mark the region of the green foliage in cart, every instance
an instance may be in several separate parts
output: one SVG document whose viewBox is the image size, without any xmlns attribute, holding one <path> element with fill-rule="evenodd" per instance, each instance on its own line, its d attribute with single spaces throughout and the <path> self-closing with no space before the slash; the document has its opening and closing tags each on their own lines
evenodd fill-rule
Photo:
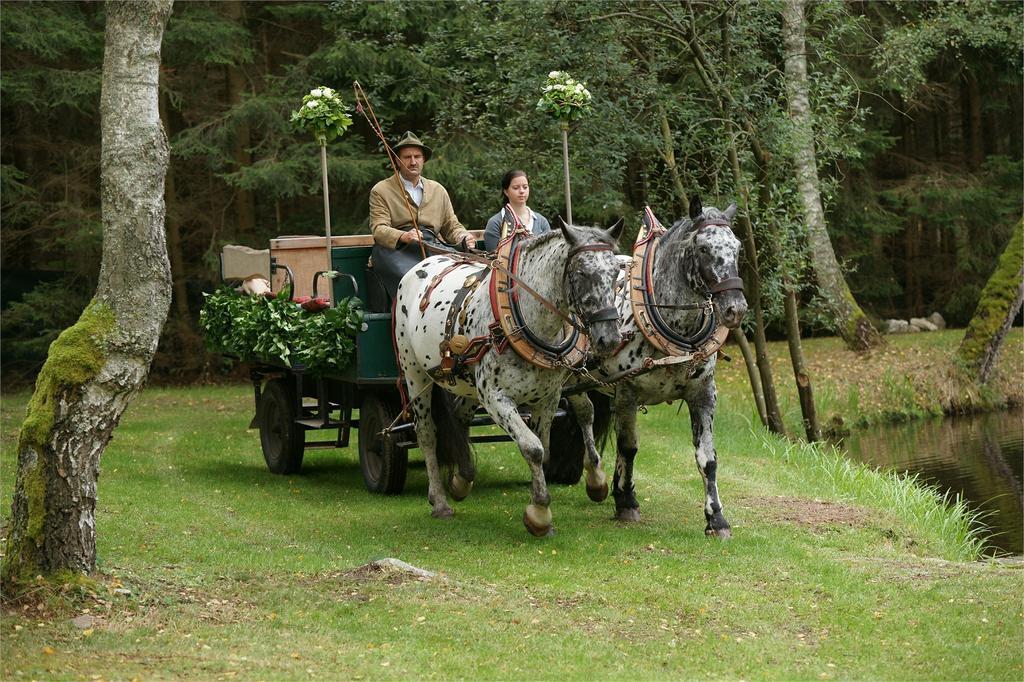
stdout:
<svg viewBox="0 0 1024 682">
<path fill-rule="evenodd" d="M 356 333 L 365 330 L 363 304 L 355 297 L 340 299 L 334 307 L 319 308 L 317 299 L 309 300 L 291 299 L 289 287 L 272 297 L 243 295 L 226 285 L 211 294 L 204 294 L 205 300 L 200 316 L 200 324 L 205 333 L 207 345 L 210 350 L 235 356 L 247 361 L 279 362 L 289 367 L 301 366 L 311 373 L 318 376 L 342 371 L 353 360 Z"/>
</svg>

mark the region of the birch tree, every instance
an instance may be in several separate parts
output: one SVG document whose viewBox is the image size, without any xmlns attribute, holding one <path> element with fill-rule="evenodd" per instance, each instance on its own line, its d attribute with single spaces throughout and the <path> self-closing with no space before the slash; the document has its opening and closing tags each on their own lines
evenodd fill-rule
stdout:
<svg viewBox="0 0 1024 682">
<path fill-rule="evenodd" d="M 159 118 L 158 91 L 161 41 L 173 0 L 111 0 L 106 3 L 105 45 L 101 99 L 101 203 L 103 227 L 103 253 L 97 291 L 76 324 L 64 331 L 50 347 L 19 435 L 17 479 L 2 574 L 5 593 L 30 576 L 66 571 L 92 572 L 96 564 L 96 500 L 101 456 L 123 412 L 147 376 L 170 303 L 171 280 L 164 228 L 164 187 L 169 145 Z"/>
<path fill-rule="evenodd" d="M 827 229 L 822 205 L 809 94 L 804 26 L 804 0 L 785 0 L 782 13 L 782 29 L 784 48 L 786 90 L 789 114 L 793 125 L 792 153 L 807 232 L 808 245 L 817 282 L 821 292 L 831 307 L 837 330 L 849 346 L 856 350 L 864 350 L 883 342 L 880 334 L 875 330 L 855 299 L 838 264 Z"/>
</svg>

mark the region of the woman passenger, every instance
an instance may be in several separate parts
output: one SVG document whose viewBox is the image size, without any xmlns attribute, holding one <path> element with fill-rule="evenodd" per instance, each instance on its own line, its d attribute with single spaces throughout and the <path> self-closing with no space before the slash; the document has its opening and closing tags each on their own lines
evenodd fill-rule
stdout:
<svg viewBox="0 0 1024 682">
<path fill-rule="evenodd" d="M 504 174 L 501 183 L 502 196 L 501 201 L 501 210 L 489 219 L 484 232 L 485 249 L 492 252 L 496 250 L 499 242 L 507 236 L 508 221 L 505 217 L 506 207 L 511 208 L 529 234 L 537 235 L 550 231 L 550 226 L 546 218 L 530 209 L 527 204 L 530 193 L 529 183 L 526 173 L 521 170 L 511 170 Z"/>
</svg>

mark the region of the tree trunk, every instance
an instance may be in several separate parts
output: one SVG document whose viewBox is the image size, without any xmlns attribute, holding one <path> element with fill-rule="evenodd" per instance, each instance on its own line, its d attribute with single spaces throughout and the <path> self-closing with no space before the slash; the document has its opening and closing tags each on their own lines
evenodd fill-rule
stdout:
<svg viewBox="0 0 1024 682">
<path fill-rule="evenodd" d="M 798 192 L 802 203 L 813 267 L 821 292 L 830 305 L 839 332 L 850 348 L 864 350 L 882 343 L 882 337 L 874 328 L 854 298 L 838 264 L 827 230 L 821 200 L 808 86 L 804 31 L 804 0 L 785 0 L 783 8 L 783 34 L 785 54 L 785 77 L 789 112 L 793 125 L 793 156 L 797 177 Z"/>
<path fill-rule="evenodd" d="M 785 313 L 788 345 L 795 378 L 806 436 L 808 442 L 815 442 L 821 440 L 821 431 L 817 416 L 810 375 L 807 369 L 802 351 L 796 295 L 792 287 L 787 285 L 785 297 Z"/>
<path fill-rule="evenodd" d="M 976 310 L 968 326 L 958 351 L 958 357 L 968 366 L 977 370 L 979 381 L 983 383 L 990 378 L 1004 339 L 1024 299 L 1024 220 L 1017 226 L 982 294 Z"/>
<path fill-rule="evenodd" d="M 968 168 L 973 171 L 979 171 L 984 161 L 982 98 L 981 90 L 978 81 L 973 72 L 968 70 L 963 74 L 964 81 L 967 116 L 967 134 L 965 135 L 967 147 L 966 155 Z"/>
<path fill-rule="evenodd" d="M 168 248 L 173 284 L 173 301 L 177 327 L 182 337 L 183 346 L 195 352 L 201 352 L 201 342 L 197 349 L 193 341 L 199 338 L 191 325 L 191 312 L 188 304 L 187 281 L 181 239 L 180 222 L 178 218 L 178 201 L 174 178 L 173 164 L 169 160 L 165 180 L 165 192 L 166 224 Z M 167 96 L 160 95 L 160 116 L 166 131 L 171 129 L 170 123 Z"/>
<path fill-rule="evenodd" d="M 737 221 L 743 229 L 743 240 L 746 266 L 743 279 L 748 295 L 748 302 L 754 311 L 754 341 L 756 352 L 756 364 L 761 380 L 761 387 L 765 403 L 767 421 L 764 423 L 771 432 L 785 435 L 785 427 L 780 410 L 767 351 L 763 310 L 761 303 L 760 275 L 758 264 L 757 249 L 749 214 L 749 193 L 747 185 L 743 178 L 734 142 L 729 142 L 728 154 L 734 178 L 734 186 L 738 189 L 743 209 L 737 216 Z"/>
<path fill-rule="evenodd" d="M 920 216 L 910 215 L 905 232 L 904 253 L 905 285 L 904 298 L 904 306 L 908 316 L 916 316 L 922 314 L 919 309 L 923 306 L 923 296 L 920 273 L 918 266 L 918 254 L 920 247 L 922 229 Z"/>
<path fill-rule="evenodd" d="M 686 193 L 677 165 L 674 150 L 674 142 L 667 113 L 663 105 L 658 103 L 658 112 L 663 143 L 662 157 L 670 173 L 676 195 L 678 214 L 685 215 L 689 205 L 689 199 Z"/>
<path fill-rule="evenodd" d="M 105 50 L 101 98 L 101 185 L 104 234 L 101 270 L 96 295 L 79 320 L 51 345 L 46 363 L 40 373 L 19 438 L 17 476 L 9 535 L 2 571 L 5 594 L 27 577 L 61 571 L 90 572 L 96 567 L 95 509 L 100 457 L 126 405 L 137 392 L 147 374 L 169 306 L 171 281 L 164 232 L 164 178 L 168 162 L 168 146 L 157 109 L 161 40 L 173 0 L 121 1 L 106 3 Z"/>
<path fill-rule="evenodd" d="M 767 426 L 768 420 L 764 395 L 754 354 L 741 328 L 731 329 L 731 335 L 740 347 L 744 360 L 759 417 L 763 425 Z"/>
<path fill-rule="evenodd" d="M 253 235 L 255 231 L 255 200 L 251 191 L 235 187 L 234 203 L 237 222 L 235 234 L 240 236 L 245 235 Z M 250 149 L 250 127 L 248 122 L 242 122 L 234 129 L 233 154 L 236 165 L 240 168 L 247 167 L 252 164 Z M 232 63 L 226 67 L 227 73 L 228 103 L 232 108 L 241 103 L 246 83 L 245 74 L 237 64 Z M 238 24 L 244 24 L 243 6 L 241 0 L 227 0 L 223 5 L 226 16 Z"/>
</svg>

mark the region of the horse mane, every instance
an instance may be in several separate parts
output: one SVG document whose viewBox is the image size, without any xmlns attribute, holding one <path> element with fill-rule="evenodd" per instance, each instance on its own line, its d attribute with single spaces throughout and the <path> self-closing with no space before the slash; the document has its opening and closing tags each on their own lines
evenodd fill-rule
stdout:
<svg viewBox="0 0 1024 682">
<path fill-rule="evenodd" d="M 541 246 L 552 240 L 563 237 L 562 230 L 556 227 L 543 234 L 531 238 L 525 241 L 520 248 L 528 251 Z M 571 225 L 574 229 L 581 229 L 598 235 L 599 240 L 614 247 L 618 247 L 609 237 L 605 231 L 599 227 L 593 226 Z"/>
<path fill-rule="evenodd" d="M 704 211 L 696 220 L 686 216 L 673 223 L 662 238 L 664 238 L 674 231 L 678 229 L 686 232 L 691 230 L 700 223 L 709 220 L 727 220 L 724 212 L 714 207 L 705 207 Z"/>
</svg>

